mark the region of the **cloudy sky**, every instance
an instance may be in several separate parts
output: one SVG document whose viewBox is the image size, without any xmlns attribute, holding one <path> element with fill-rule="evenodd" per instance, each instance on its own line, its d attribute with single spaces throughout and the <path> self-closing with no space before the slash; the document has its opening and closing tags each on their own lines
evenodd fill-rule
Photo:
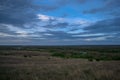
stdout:
<svg viewBox="0 0 120 80">
<path fill-rule="evenodd" d="M 101 45 L 106 45 L 110 44 L 114 45 L 119 44 L 120 46 L 120 0 L 0 0 L 0 45 Z"/>
</svg>

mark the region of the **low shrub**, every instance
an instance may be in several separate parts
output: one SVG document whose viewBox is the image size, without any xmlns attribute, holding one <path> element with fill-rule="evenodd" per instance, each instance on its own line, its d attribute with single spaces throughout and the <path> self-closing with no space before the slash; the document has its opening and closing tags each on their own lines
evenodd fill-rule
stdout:
<svg viewBox="0 0 120 80">
<path fill-rule="evenodd" d="M 93 58 L 88 58 L 88 61 L 93 61 Z"/>
<path fill-rule="evenodd" d="M 54 56 L 64 58 L 66 57 L 65 54 L 59 53 L 53 53 L 52 56 Z"/>
<path fill-rule="evenodd" d="M 26 55 L 24 55 L 24 57 L 29 57 Z"/>
</svg>

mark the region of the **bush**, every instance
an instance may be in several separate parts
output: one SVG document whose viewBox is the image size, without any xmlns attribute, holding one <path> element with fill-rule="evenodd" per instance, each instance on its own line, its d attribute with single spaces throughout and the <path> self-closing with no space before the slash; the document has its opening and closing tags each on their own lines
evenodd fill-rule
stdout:
<svg viewBox="0 0 120 80">
<path fill-rule="evenodd" d="M 88 61 L 93 61 L 93 58 L 88 58 Z"/>
<path fill-rule="evenodd" d="M 59 53 L 53 53 L 52 56 L 55 56 L 65 58 L 66 57 L 65 54 Z"/>
<path fill-rule="evenodd" d="M 101 60 L 97 58 L 94 60 L 99 61 Z"/>
<path fill-rule="evenodd" d="M 27 57 L 27 55 L 24 55 L 24 57 Z"/>
</svg>

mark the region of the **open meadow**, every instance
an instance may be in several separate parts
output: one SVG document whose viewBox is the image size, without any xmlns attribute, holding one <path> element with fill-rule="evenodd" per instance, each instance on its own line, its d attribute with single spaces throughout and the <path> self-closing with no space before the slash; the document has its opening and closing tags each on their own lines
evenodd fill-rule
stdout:
<svg viewBox="0 0 120 80">
<path fill-rule="evenodd" d="M 0 80 L 120 80 L 120 46 L 1 46 L 0 49 Z"/>
</svg>

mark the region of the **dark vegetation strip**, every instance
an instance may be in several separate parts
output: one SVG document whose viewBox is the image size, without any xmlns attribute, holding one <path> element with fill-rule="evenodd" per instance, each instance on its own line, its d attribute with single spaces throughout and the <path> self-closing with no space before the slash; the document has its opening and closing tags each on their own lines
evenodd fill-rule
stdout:
<svg viewBox="0 0 120 80">
<path fill-rule="evenodd" d="M 116 45 L 118 46 L 113 45 L 115 46 L 110 45 L 112 46 L 0 46 L 0 55 L 4 54 L 4 51 L 14 50 L 19 51 L 25 50 L 26 51 L 31 51 L 50 52 L 51 54 L 51 56 L 65 58 L 84 58 L 90 60 L 90 61 L 95 60 L 97 61 L 102 60 L 120 60 L 120 46 Z"/>
</svg>

